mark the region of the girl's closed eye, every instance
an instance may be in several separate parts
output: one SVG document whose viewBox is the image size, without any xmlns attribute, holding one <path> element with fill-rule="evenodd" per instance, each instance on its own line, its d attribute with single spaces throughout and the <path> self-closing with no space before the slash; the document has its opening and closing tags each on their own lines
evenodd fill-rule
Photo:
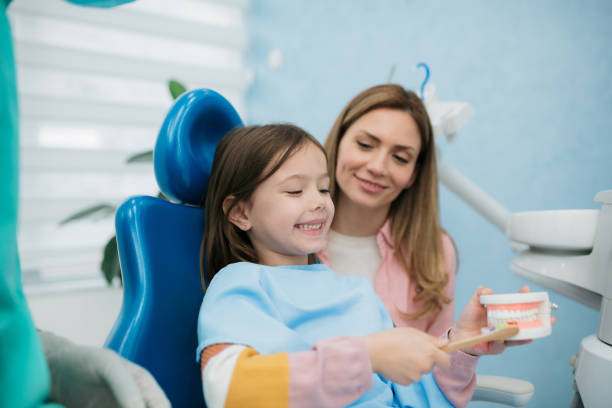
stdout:
<svg viewBox="0 0 612 408">
<path fill-rule="evenodd" d="M 294 195 L 296 196 L 301 194 L 302 192 L 302 190 L 288 190 L 290 191 L 285 191 L 286 193 L 290 195 Z"/>
</svg>

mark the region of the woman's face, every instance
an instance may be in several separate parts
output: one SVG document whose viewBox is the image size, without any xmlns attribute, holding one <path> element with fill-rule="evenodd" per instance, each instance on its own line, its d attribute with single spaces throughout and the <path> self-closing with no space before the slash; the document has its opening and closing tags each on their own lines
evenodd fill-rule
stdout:
<svg viewBox="0 0 612 408">
<path fill-rule="evenodd" d="M 421 137 L 416 123 L 410 114 L 404 111 L 387 108 L 381 108 L 369 112 L 362 116 L 347 129 L 338 146 L 336 174 L 336 181 L 339 188 L 338 205 L 349 202 L 360 207 L 388 212 L 391 203 L 405 189 L 411 186 L 416 176 L 415 167 L 421 147 Z"/>
</svg>

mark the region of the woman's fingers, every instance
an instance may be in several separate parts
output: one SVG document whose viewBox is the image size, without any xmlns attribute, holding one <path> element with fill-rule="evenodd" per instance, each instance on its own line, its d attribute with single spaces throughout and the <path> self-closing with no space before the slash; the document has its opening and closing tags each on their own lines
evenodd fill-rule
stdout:
<svg viewBox="0 0 612 408">
<path fill-rule="evenodd" d="M 501 340 L 499 341 L 493 341 L 488 343 L 488 354 L 500 354 L 505 350 L 506 346 L 505 341 Z"/>
<path fill-rule="evenodd" d="M 522 345 L 531 343 L 533 341 L 530 339 L 526 340 L 507 340 L 505 341 L 505 345 L 509 347 Z"/>
</svg>

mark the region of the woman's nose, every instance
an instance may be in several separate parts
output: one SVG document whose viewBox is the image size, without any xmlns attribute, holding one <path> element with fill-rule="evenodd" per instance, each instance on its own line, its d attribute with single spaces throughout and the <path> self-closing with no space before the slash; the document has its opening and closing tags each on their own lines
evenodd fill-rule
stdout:
<svg viewBox="0 0 612 408">
<path fill-rule="evenodd" d="M 367 168 L 373 175 L 380 176 L 386 174 L 386 156 L 383 152 L 379 152 L 369 158 L 370 159 L 367 164 Z"/>
</svg>

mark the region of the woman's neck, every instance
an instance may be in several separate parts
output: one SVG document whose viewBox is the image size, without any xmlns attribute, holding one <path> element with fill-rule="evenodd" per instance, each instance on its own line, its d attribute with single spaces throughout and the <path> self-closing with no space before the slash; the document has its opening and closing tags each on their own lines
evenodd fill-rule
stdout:
<svg viewBox="0 0 612 408">
<path fill-rule="evenodd" d="M 350 236 L 360 237 L 376 235 L 385 223 L 388 215 L 389 207 L 383 208 L 369 208 L 357 204 L 340 192 L 337 200 L 335 214 L 332 224 L 331 229 L 338 233 Z"/>
</svg>

